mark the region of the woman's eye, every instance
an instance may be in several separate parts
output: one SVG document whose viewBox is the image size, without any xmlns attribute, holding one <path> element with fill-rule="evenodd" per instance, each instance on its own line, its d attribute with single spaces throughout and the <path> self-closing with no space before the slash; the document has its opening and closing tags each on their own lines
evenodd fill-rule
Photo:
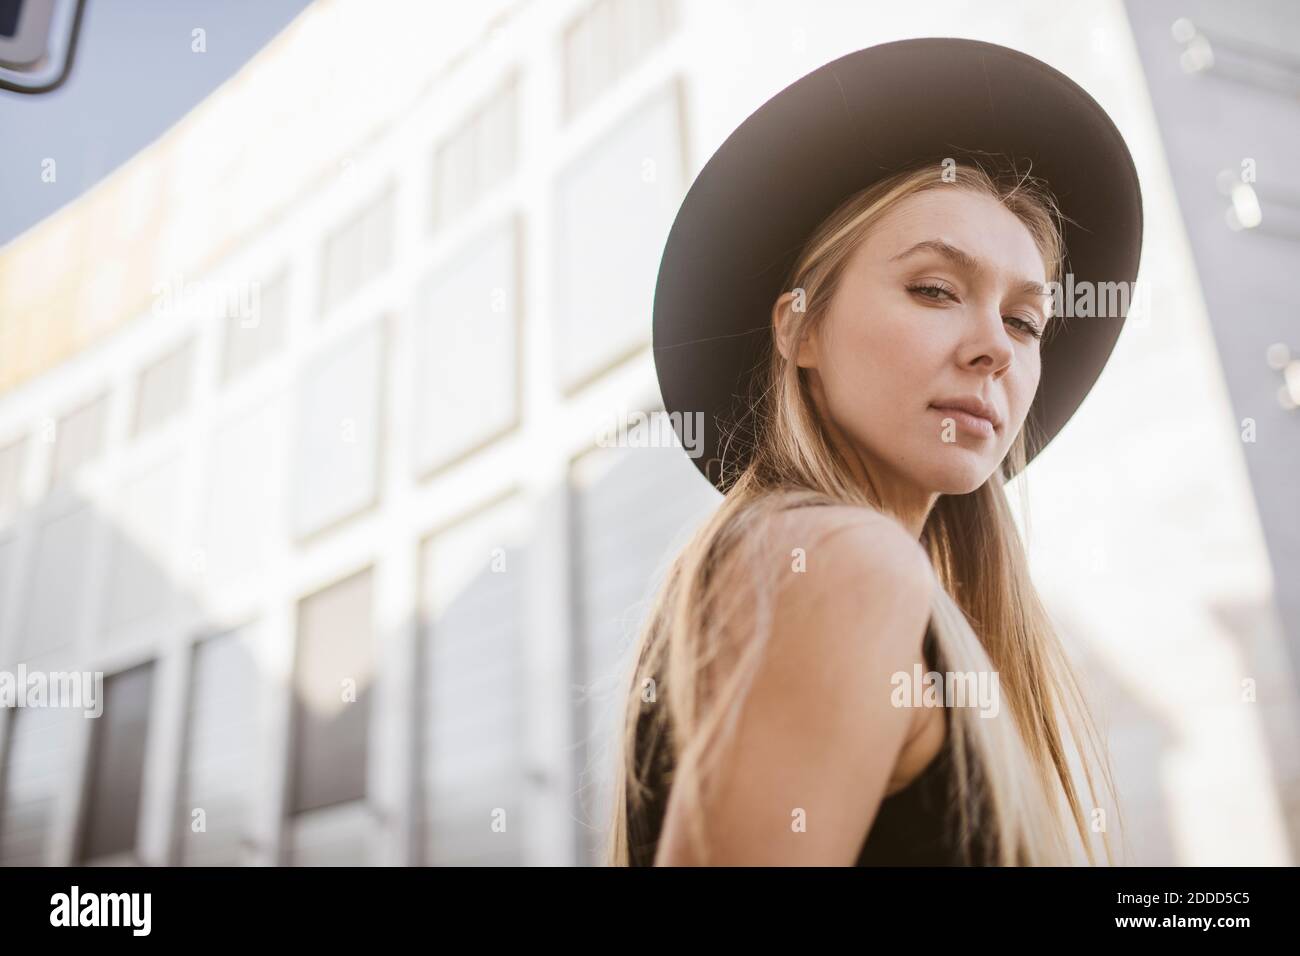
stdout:
<svg viewBox="0 0 1300 956">
<path fill-rule="evenodd" d="M 941 301 L 946 300 L 958 301 L 956 295 L 946 287 L 931 283 L 919 283 L 906 287 L 910 292 L 930 301 Z M 1003 317 L 1005 321 L 1011 322 L 1024 333 L 1036 339 L 1041 339 L 1042 331 L 1035 322 L 1017 315 L 1009 315 Z"/>
<path fill-rule="evenodd" d="M 949 290 L 939 285 L 927 284 L 919 284 L 908 286 L 909 291 L 931 300 L 938 301 L 944 298 L 955 298 Z"/>
<path fill-rule="evenodd" d="M 1036 339 L 1041 338 L 1042 332 L 1034 322 L 1014 315 L 1009 316 L 1004 316 L 1004 319 L 1018 324 L 1022 331 Z"/>
</svg>

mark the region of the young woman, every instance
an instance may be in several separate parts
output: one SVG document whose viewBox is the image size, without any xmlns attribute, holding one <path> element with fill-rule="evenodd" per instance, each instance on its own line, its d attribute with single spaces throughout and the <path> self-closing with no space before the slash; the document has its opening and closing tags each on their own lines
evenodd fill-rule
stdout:
<svg viewBox="0 0 1300 956">
<path fill-rule="evenodd" d="M 721 425 L 711 462 L 697 462 L 726 496 L 672 564 L 633 654 L 608 856 L 612 864 L 1058 864 L 1112 857 L 1114 791 L 1105 751 L 1068 658 L 1037 595 L 1002 486 L 1058 431 L 1100 372 L 1124 316 L 1083 323 L 1055 313 L 1052 291 L 1072 266 L 1072 281 L 1133 280 L 1141 231 L 1140 198 L 1130 159 L 1116 133 L 1102 143 L 1059 134 L 1062 112 L 1093 134 L 1100 106 L 1038 60 L 990 44 L 944 39 L 888 44 L 844 57 L 782 92 L 733 135 L 697 179 L 670 236 L 655 298 L 655 355 L 669 411 L 705 410 Z M 859 118 L 901 97 L 894 155 L 883 164 L 878 140 L 857 169 L 842 153 L 861 149 Z M 812 178 L 782 201 L 749 204 L 769 169 L 786 184 L 795 165 Z M 775 290 L 764 270 L 785 247 L 794 251 Z M 1038 178 L 1016 168 L 1021 155 L 1057 174 Z M 766 304 L 761 328 L 746 313 L 756 289 Z M 775 146 L 799 122 L 805 149 Z M 981 146 L 953 158 L 953 132 Z M 1035 81 L 1048 92 L 1024 103 L 1013 96 Z"/>
</svg>

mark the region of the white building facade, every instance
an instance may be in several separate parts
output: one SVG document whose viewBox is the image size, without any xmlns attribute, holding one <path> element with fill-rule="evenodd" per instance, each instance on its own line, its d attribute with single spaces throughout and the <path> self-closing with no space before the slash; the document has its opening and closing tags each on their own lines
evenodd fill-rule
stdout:
<svg viewBox="0 0 1300 956">
<path fill-rule="evenodd" d="M 669 0 L 423 5 L 331 0 L 314 5 L 185 121 L 76 203 L 0 252 L 6 291 L 0 402 L 0 668 L 104 672 L 104 716 L 91 721 L 68 709 L 0 709 L 0 864 L 584 864 L 597 859 L 624 653 L 670 554 L 719 500 L 678 447 L 605 447 L 600 436 L 613 415 L 657 409 L 649 320 L 658 255 L 690 179 L 735 124 L 779 88 L 842 52 L 907 35 L 969 35 L 1023 48 L 1075 76 L 1116 116 L 1143 174 L 1149 231 L 1142 269 L 1159 291 L 1152 311 L 1127 330 L 1096 394 L 1027 475 L 1035 504 L 1031 545 L 1045 595 L 1105 696 L 1136 863 L 1286 862 L 1300 761 L 1281 729 L 1296 717 L 1296 685 L 1278 656 L 1271 583 L 1208 330 L 1151 115 L 1121 4 L 870 9 L 855 4 L 697 3 Z M 1188 521 L 1189 503 L 1146 484 L 1175 450 L 1218 511 L 1194 516 L 1233 569 L 1182 561 L 1186 541 L 1143 530 Z M 1129 402 L 1193 370 L 1212 384 L 1173 413 L 1162 437 L 1132 428 Z M 1196 603 L 1209 590 L 1255 607 L 1248 653 Z M 338 66 L 347 47 L 387 51 L 365 74 Z M 1259 663 L 1260 702 L 1240 707 L 1234 694 Z M 1098 471 L 1098 447 L 1125 455 L 1114 471 Z M 1226 760 L 1237 785 L 1216 784 Z"/>
</svg>

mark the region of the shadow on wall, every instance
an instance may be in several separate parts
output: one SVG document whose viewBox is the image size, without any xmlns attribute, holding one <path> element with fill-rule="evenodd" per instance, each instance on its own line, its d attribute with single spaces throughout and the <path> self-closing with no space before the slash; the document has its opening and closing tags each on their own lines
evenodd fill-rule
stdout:
<svg viewBox="0 0 1300 956">
<path fill-rule="evenodd" d="M 596 863 L 600 861 L 627 653 L 667 563 L 695 526 L 721 500 L 677 448 L 594 448 L 574 458 L 570 482 L 533 501 L 516 494 L 489 502 L 422 539 L 418 557 L 418 599 L 395 627 L 380 634 L 375 624 L 375 562 L 407 560 L 405 538 L 317 590 L 238 622 L 217 620 L 184 578 L 155 558 L 160 550 L 70 490 L 49 496 L 0 533 L 0 586 L 18 599 L 0 646 L 0 670 L 53 672 L 103 671 L 103 716 L 89 720 L 75 707 L 0 710 L 0 865 L 165 863 L 219 865 Z M 567 541 L 567 560 L 554 560 Z"/>
<path fill-rule="evenodd" d="M 1111 762 L 1123 820 L 1124 842 L 1116 845 L 1117 865 L 1180 866 L 1176 841 L 1169 825 L 1169 811 L 1161 766 L 1165 756 L 1177 747 L 1177 729 L 1144 702 L 1141 695 L 1123 681 L 1122 676 L 1111 671 L 1102 657 L 1092 652 L 1086 639 L 1077 642 L 1093 714 L 1110 750 Z M 1059 620 L 1064 631 L 1073 635 L 1086 634 L 1084 623 L 1053 607 L 1053 616 Z"/>
<path fill-rule="evenodd" d="M 1188 820 L 1204 831 L 1197 845 L 1222 856 L 1233 843 L 1233 834 L 1253 822 L 1245 820 L 1240 812 L 1211 812 L 1197 806 L 1197 796 L 1170 790 L 1183 787 L 1187 777 L 1171 777 L 1182 754 L 1222 744 L 1222 740 L 1186 741 L 1181 730 L 1143 698 L 1151 692 L 1135 686 L 1093 650 L 1087 622 L 1067 609 L 1052 607 L 1052 613 L 1064 632 L 1074 637 L 1094 705 L 1094 712 L 1108 742 L 1125 825 L 1128 853 L 1123 865 L 1156 866 L 1185 866 L 1193 863 L 1171 824 L 1176 819 Z M 1261 674 L 1258 701 L 1242 705 L 1254 708 L 1247 719 L 1257 718 L 1276 793 L 1284 804 L 1288 798 L 1285 781 L 1294 778 L 1297 759 L 1294 714 L 1287 714 L 1291 699 L 1282 642 L 1268 605 L 1213 609 L 1215 615 L 1239 646 L 1246 673 Z M 1282 658 L 1276 662 L 1263 660 L 1267 650 Z"/>
<path fill-rule="evenodd" d="M 1300 828 L 1295 823 L 1300 820 L 1300 745 L 1296 731 L 1300 724 L 1300 712 L 1296 711 L 1294 688 L 1300 684 L 1291 659 L 1287 654 L 1281 624 L 1271 603 L 1258 601 L 1231 603 L 1212 599 L 1208 605 L 1210 613 L 1225 633 L 1232 636 L 1249 674 L 1257 675 L 1251 688 L 1259 708 L 1273 789 L 1279 794 L 1286 820 L 1292 822 L 1288 832 L 1291 859 L 1300 859 Z"/>
<path fill-rule="evenodd" d="M 79 691 L 72 706 L 31 706 L 0 709 L 0 865 L 183 863 L 226 865 L 272 862 L 298 854 L 307 860 L 359 845 L 359 832 L 375 815 L 365 807 L 368 740 L 373 679 L 369 570 L 351 576 L 301 600 L 291 675 L 286 682 L 259 620 L 228 628 L 214 623 L 197 600 L 134 534 L 115 524 L 90 502 L 64 488 L 17 517 L 12 529 L 0 534 L 0 586 L 19 599 L 0 653 L 0 668 L 16 678 L 41 679 Z M 97 671 L 102 679 L 100 716 L 89 715 Z"/>
</svg>

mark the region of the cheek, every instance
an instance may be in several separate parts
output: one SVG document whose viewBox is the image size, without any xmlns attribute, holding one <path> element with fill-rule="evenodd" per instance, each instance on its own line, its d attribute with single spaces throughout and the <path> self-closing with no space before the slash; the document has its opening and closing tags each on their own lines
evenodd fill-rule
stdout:
<svg viewBox="0 0 1300 956">
<path fill-rule="evenodd" d="M 866 317 L 839 318 L 828 323 L 824 343 L 824 360 L 830 371 L 827 382 L 830 395 L 840 411 L 849 411 L 845 403 L 860 405 L 874 390 L 883 375 L 888 372 L 888 364 L 882 361 L 882 346 L 879 326 Z"/>
<path fill-rule="evenodd" d="M 908 405 L 907 395 L 914 393 L 919 397 L 943 362 L 943 345 L 916 323 L 901 322 L 883 314 L 828 322 L 824 339 L 824 359 L 831 372 L 826 378 L 826 386 L 832 409 L 840 420 L 864 424 L 897 416 L 901 406 Z"/>
<path fill-rule="evenodd" d="M 1041 375 L 1040 357 L 1035 353 L 1026 362 L 1013 381 L 1008 383 L 1008 403 L 1019 419 L 1023 419 L 1027 414 L 1037 392 Z"/>
</svg>

